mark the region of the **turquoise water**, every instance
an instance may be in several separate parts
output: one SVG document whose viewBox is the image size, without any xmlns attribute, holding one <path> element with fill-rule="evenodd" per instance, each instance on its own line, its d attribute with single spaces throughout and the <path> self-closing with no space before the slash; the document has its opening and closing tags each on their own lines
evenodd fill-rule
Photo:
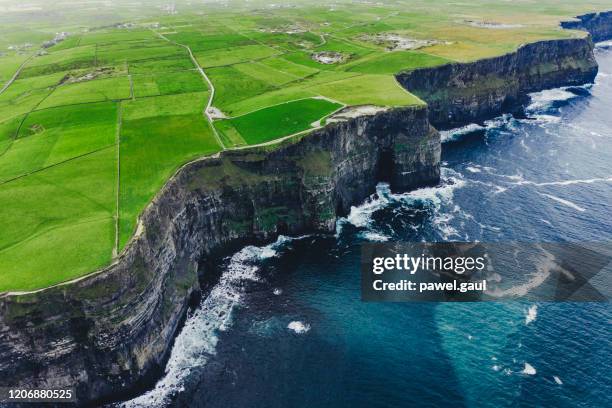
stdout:
<svg viewBox="0 0 612 408">
<path fill-rule="evenodd" d="M 435 407 L 600 407 L 612 405 L 611 364 L 611 309 L 608 303 L 526 303 L 522 302 L 454 304 L 364 303 L 360 301 L 360 245 L 367 241 L 611 241 L 612 233 L 612 51 L 598 50 L 601 72 L 593 87 L 551 90 L 533 95 L 525 120 L 507 116 L 476 126 L 444 134 L 442 181 L 439 186 L 395 196 L 382 184 L 375 195 L 339 223 L 336 237 L 313 236 L 285 239 L 263 248 L 248 247 L 226 260 L 219 282 L 188 319 L 174 346 L 165 374 L 153 390 L 125 404 L 129 406 L 254 407 L 377 407 L 400 406 Z M 528 273 L 516 285 L 530 285 L 537 281 Z M 610 287 L 609 273 L 602 277 L 602 287 Z"/>
</svg>

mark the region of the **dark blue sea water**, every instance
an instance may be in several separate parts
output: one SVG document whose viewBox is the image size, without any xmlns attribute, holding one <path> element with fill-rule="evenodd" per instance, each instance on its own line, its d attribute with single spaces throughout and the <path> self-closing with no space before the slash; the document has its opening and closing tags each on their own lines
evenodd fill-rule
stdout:
<svg viewBox="0 0 612 408">
<path fill-rule="evenodd" d="M 533 95 L 527 119 L 518 120 L 508 115 L 481 125 L 444 133 L 442 185 L 402 195 L 392 195 L 384 185 L 379 186 L 378 193 L 339 222 L 337 237 L 312 236 L 282 240 L 265 248 L 247 247 L 227 260 L 219 282 L 188 319 L 174 346 L 165 374 L 153 390 L 125 404 L 129 406 L 254 407 L 516 407 L 612 407 L 612 310 L 608 303 L 363 303 L 360 299 L 360 244 L 366 241 L 574 241 L 612 241 L 612 51 L 597 50 L 601 71 L 593 87 L 551 90 Z M 519 285 L 536 286 L 542 277 L 528 272 Z M 610 284 L 610 273 L 601 276 L 603 287 Z"/>
</svg>

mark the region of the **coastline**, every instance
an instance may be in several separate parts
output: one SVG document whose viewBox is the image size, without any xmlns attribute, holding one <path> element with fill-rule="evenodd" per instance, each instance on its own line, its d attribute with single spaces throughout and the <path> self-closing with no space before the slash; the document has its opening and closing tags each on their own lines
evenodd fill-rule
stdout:
<svg viewBox="0 0 612 408">
<path fill-rule="evenodd" d="M 432 78 L 447 95 L 446 99 L 423 96 L 431 108 L 402 108 L 330 125 L 295 140 L 288 140 L 276 146 L 229 152 L 186 165 L 167 183 L 142 215 L 140 231 L 114 265 L 76 281 L 32 293 L 0 297 L 0 365 L 2 382 L 34 387 L 63 387 L 76 385 L 80 402 L 104 401 L 112 394 L 132 389 L 163 365 L 193 296 L 197 296 L 206 271 L 204 259 L 228 248 L 250 243 L 269 242 L 280 234 L 334 231 L 336 218 L 372 193 L 377 182 L 386 179 L 396 192 L 436 183 L 439 177 L 440 136 L 430 125 L 427 119 L 441 127 L 469 123 L 516 108 L 527 93 L 547 88 L 585 83 L 598 71 L 592 60 L 593 43 L 587 38 L 570 40 L 576 47 L 562 47 L 553 40 L 526 45 L 512 54 L 466 64 L 451 64 L 436 68 L 416 71 L 402 78 L 407 87 L 418 78 Z M 487 88 L 465 86 L 467 82 L 456 78 L 470 78 L 475 85 L 484 79 L 480 74 L 501 75 L 494 70 L 520 62 L 518 54 L 535 47 L 547 49 L 548 45 L 565 53 L 533 53 L 540 64 L 555 63 L 560 70 L 538 70 L 522 74 L 526 79 Z M 459 110 L 447 124 L 439 115 L 450 106 Z M 466 98 L 472 102 L 466 105 L 474 109 L 463 109 Z M 454 92 L 462 97 L 447 97 Z M 574 58 L 579 64 L 569 64 Z"/>
</svg>

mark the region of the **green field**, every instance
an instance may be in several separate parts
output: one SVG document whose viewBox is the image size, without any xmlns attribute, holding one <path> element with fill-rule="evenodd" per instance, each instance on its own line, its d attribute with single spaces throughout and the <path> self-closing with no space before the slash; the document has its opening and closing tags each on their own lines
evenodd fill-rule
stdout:
<svg viewBox="0 0 612 408">
<path fill-rule="evenodd" d="M 266 108 L 230 119 L 218 121 L 214 125 L 224 134 L 229 141 L 236 140 L 241 141 L 235 135 L 238 134 L 245 144 L 251 145 L 268 142 L 282 137 L 300 132 L 311 127 L 319 127 L 311 125 L 345 105 L 322 99 L 306 99 L 289 102 Z"/>
<path fill-rule="evenodd" d="M 178 14 L 167 14 L 162 7 L 129 2 L 78 4 L 32 0 L 30 11 L 0 14 L 0 83 L 10 85 L 0 93 L 0 277 L 0 292 L 37 289 L 84 275 L 109 264 L 121 253 L 135 232 L 138 217 L 168 179 L 186 162 L 224 150 L 274 142 L 324 126 L 326 117 L 344 106 L 376 105 L 382 107 L 414 106 L 425 103 L 399 86 L 394 75 L 402 71 L 500 55 L 531 41 L 580 36 L 584 33 L 560 30 L 557 23 L 579 13 L 610 8 L 609 1 L 538 0 L 450 2 L 439 0 L 400 0 L 396 2 L 319 2 L 295 2 L 285 8 L 262 0 L 226 3 L 177 1 Z M 62 30 L 69 33 L 67 38 L 52 47 L 40 47 Z M 214 87 L 213 109 L 205 112 L 213 91 L 199 69 L 203 69 Z M 418 44 L 411 49 L 399 48 L 395 37 Z M 504 25 L 493 29 L 478 24 Z"/>
</svg>

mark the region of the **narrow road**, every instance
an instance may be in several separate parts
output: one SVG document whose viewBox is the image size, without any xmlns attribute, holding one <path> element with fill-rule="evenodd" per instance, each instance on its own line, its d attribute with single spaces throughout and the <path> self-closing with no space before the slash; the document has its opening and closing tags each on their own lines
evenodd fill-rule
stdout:
<svg viewBox="0 0 612 408">
<path fill-rule="evenodd" d="M 212 105 L 215 94 L 215 88 L 213 84 L 207 75 L 194 56 L 191 49 L 187 46 L 173 41 L 169 39 L 162 34 L 158 32 L 154 31 L 159 37 L 172 44 L 185 48 L 188 52 L 191 60 L 207 83 L 210 89 L 210 93 L 208 101 L 203 113 L 206 117 L 209 122 L 212 129 L 215 137 L 220 146 L 225 150 L 226 148 L 221 139 L 213 123 L 213 119 L 209 113 L 209 109 Z"/>
<path fill-rule="evenodd" d="M 34 55 L 30 55 L 19 67 L 15 73 L 9 81 L 4 85 L 0 91 L 0 95 L 13 83 L 21 72 L 24 67 L 30 59 L 32 59 Z"/>
<path fill-rule="evenodd" d="M 117 149 L 116 156 L 117 165 L 116 166 L 117 171 L 116 194 L 116 198 L 115 229 L 115 244 L 112 253 L 112 258 L 114 259 L 118 256 L 119 252 L 120 228 L 120 187 L 121 175 L 120 171 L 121 169 L 120 162 L 121 158 L 120 151 L 120 146 L 122 122 L 122 114 L 123 116 L 121 100 L 119 101 L 117 111 L 116 145 Z"/>
</svg>

